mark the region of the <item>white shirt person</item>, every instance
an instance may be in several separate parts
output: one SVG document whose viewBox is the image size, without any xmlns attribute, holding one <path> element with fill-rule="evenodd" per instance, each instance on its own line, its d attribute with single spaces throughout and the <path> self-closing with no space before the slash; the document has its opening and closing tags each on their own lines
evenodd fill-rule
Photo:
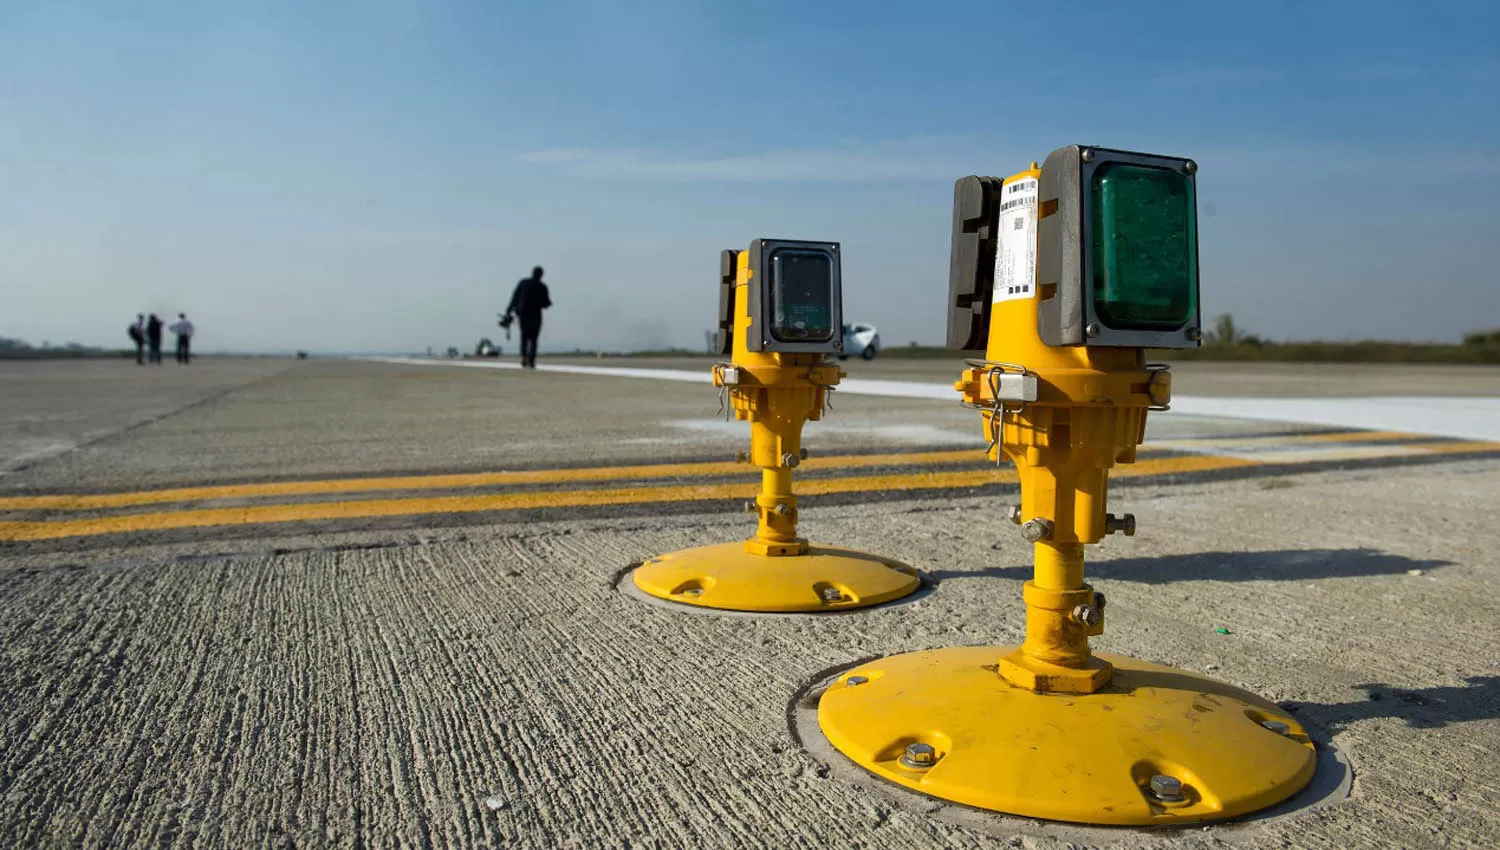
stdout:
<svg viewBox="0 0 1500 850">
<path fill-rule="evenodd" d="M 185 365 L 190 362 L 190 342 L 195 330 L 192 322 L 187 319 L 184 313 L 179 313 L 178 320 L 168 327 L 169 331 L 177 336 L 176 358 L 178 363 Z"/>
</svg>

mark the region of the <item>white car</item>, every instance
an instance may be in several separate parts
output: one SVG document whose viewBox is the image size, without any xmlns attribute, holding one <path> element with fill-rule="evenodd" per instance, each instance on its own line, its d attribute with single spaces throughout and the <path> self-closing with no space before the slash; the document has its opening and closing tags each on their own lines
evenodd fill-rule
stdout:
<svg viewBox="0 0 1500 850">
<path fill-rule="evenodd" d="M 866 361 L 873 360 L 880 349 L 880 339 L 876 328 L 872 325 L 860 323 L 843 325 L 843 353 L 839 359 L 845 359 L 856 354 Z"/>
</svg>

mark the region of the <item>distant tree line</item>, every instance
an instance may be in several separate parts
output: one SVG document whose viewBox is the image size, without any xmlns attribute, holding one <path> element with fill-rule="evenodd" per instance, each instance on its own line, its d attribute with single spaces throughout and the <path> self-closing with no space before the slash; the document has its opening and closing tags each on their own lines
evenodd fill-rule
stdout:
<svg viewBox="0 0 1500 850">
<path fill-rule="evenodd" d="M 1412 343 L 1376 340 L 1338 341 L 1277 342 L 1241 329 L 1230 314 L 1220 314 L 1208 326 L 1201 348 L 1181 350 L 1152 350 L 1149 355 L 1156 360 L 1332 362 L 1500 364 L 1500 328 L 1466 333 L 1460 343 Z M 967 354 L 938 346 L 909 346 L 887 348 L 882 357 L 951 359 Z"/>
<path fill-rule="evenodd" d="M 24 340 L 4 337 L 0 337 L 0 359 L 64 358 L 77 357 L 96 357 L 121 352 L 107 352 L 102 348 L 82 345 L 78 343 L 70 342 L 60 346 L 54 346 L 44 341 L 41 346 L 34 346 Z"/>
<path fill-rule="evenodd" d="M 1241 330 L 1230 314 L 1222 314 L 1215 318 L 1201 348 L 1179 351 L 1157 351 L 1153 355 L 1170 360 L 1352 362 L 1388 362 L 1500 364 L 1500 328 L 1466 333 L 1459 344 L 1394 342 L 1382 340 L 1275 342 Z"/>
</svg>

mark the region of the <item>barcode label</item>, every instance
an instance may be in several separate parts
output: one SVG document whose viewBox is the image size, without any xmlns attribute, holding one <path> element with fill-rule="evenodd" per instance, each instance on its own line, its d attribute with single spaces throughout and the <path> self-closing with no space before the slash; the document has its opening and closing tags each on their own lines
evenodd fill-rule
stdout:
<svg viewBox="0 0 1500 850">
<path fill-rule="evenodd" d="M 1037 179 L 1027 178 L 1003 186 L 998 225 L 992 302 L 1015 300 L 1033 297 L 1035 290 L 1035 256 L 1036 210 L 1038 191 Z"/>
</svg>

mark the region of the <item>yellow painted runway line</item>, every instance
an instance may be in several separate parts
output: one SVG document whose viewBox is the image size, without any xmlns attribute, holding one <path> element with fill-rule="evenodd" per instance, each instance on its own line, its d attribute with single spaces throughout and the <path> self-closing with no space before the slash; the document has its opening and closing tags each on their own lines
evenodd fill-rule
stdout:
<svg viewBox="0 0 1500 850">
<path fill-rule="evenodd" d="M 150 513 L 71 520 L 0 522 L 0 541 L 32 541 L 122 533 L 240 525 L 570 507 L 720 500 L 750 498 L 759 491 L 759 482 L 749 481 L 743 483 L 554 491 L 270 505 Z M 947 489 L 981 486 L 1015 480 L 1014 470 L 987 469 L 806 480 L 798 483 L 797 492 L 810 495 L 901 490 Z M 1188 472 L 1257 465 L 1245 460 L 1206 456 L 1153 459 L 1115 468 L 1115 476 L 1122 477 Z"/>
<path fill-rule="evenodd" d="M 64 494 L 0 498 L 0 511 L 41 510 L 92 510 L 187 501 L 431 489 L 457 489 L 474 487 L 729 475 L 747 472 L 747 465 L 733 462 L 702 462 L 679 464 L 650 464 L 621 466 L 380 477 L 360 477 L 228 485 L 213 485 L 99 494 Z M 922 452 L 812 457 L 799 468 L 810 471 L 884 466 L 949 465 L 986 462 L 984 451 L 973 449 Z M 1379 432 L 1348 432 L 1196 439 L 1154 442 L 1141 447 L 1142 454 L 1170 450 L 1198 450 L 1255 441 L 1312 442 L 1326 441 L 1351 442 L 1413 438 L 1409 433 L 1383 431 Z"/>
<path fill-rule="evenodd" d="M 1322 444 L 1299 444 L 1281 448 L 1279 443 L 1269 447 L 1248 449 L 1227 442 L 1213 447 L 1215 456 L 1237 457 L 1265 464 L 1300 464 L 1354 460 L 1430 456 L 1429 455 L 1495 451 L 1500 444 L 1471 441 L 1446 440 L 1419 442 L 1405 442 L 1382 445 L 1361 444 L 1356 441 L 1329 441 Z M 1170 444 L 1173 448 L 1187 449 L 1179 444 Z"/>
<path fill-rule="evenodd" d="M 1341 431 L 1302 434 L 1250 435 L 1231 437 L 1190 438 L 1153 441 L 1148 445 L 1167 450 L 1193 451 L 1251 446 L 1257 449 L 1265 444 L 1280 445 L 1298 445 L 1306 443 L 1356 443 L 1430 439 L 1427 435 L 1390 431 Z"/>
<path fill-rule="evenodd" d="M 1426 439 L 1429 435 L 1395 431 L 1338 431 L 1336 432 L 1318 432 L 1314 433 L 1276 436 L 1268 435 L 1255 437 L 1251 439 L 1272 440 L 1282 439 L 1288 442 L 1356 442 L 1413 440 Z"/>
<path fill-rule="evenodd" d="M 703 462 L 680 464 L 654 464 L 568 469 L 552 469 L 369 478 L 353 478 L 189 487 L 101 494 L 66 494 L 20 497 L 0 497 L 0 511 L 48 509 L 55 510 L 90 510 L 184 501 L 425 489 L 452 489 L 488 486 L 749 474 L 755 469 L 737 462 Z M 802 462 L 800 470 L 848 469 L 874 466 L 941 465 L 984 462 L 983 450 L 965 449 L 944 451 L 815 457 Z"/>
<path fill-rule="evenodd" d="M 1439 442 L 1424 444 L 1420 444 L 1426 454 L 1449 454 L 1491 452 L 1500 451 L 1500 443 L 1475 441 L 1461 441 L 1457 442 Z"/>
</svg>

